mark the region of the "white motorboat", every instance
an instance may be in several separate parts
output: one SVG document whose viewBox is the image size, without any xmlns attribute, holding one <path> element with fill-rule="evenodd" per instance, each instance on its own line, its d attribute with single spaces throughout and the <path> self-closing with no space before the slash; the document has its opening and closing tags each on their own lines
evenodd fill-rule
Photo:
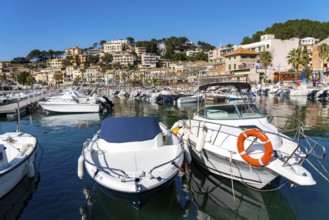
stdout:
<svg viewBox="0 0 329 220">
<path fill-rule="evenodd" d="M 318 158 L 323 158 L 326 153 L 325 147 L 306 136 L 301 125 L 296 130 L 295 138 L 291 138 L 279 132 L 278 127 L 280 128 L 279 124 L 275 127 L 272 123 L 276 122 L 282 125 L 289 125 L 291 124 L 280 122 L 279 117 L 267 117 L 260 112 L 254 103 L 236 103 L 204 106 L 189 120 L 181 120 L 174 124 L 173 128 L 177 131 L 177 127 L 180 127 L 179 133 L 183 135 L 183 139 L 189 139 L 183 142 L 189 146 L 193 160 L 211 172 L 215 174 L 236 180 L 257 188 L 263 188 L 279 176 L 283 177 L 297 185 L 307 186 L 316 184 L 311 174 L 303 165 L 305 161 L 309 162 L 309 156 L 314 155 Z M 227 86 L 230 84 L 239 90 L 244 89 L 250 89 L 250 85 L 246 83 L 218 83 L 218 85 Z M 205 90 L 209 85 L 200 86 L 200 90 Z"/>
<path fill-rule="evenodd" d="M 8 132 L 0 135 L 0 198 L 1 198 L 13 189 L 22 179 L 26 175 L 29 177 L 35 177 L 34 161 L 36 153 L 37 147 L 37 139 L 33 136 L 29 134 L 21 132 Z"/>
<path fill-rule="evenodd" d="M 70 93 L 66 93 L 58 96 L 48 97 L 44 100 L 46 101 L 39 101 L 39 104 L 45 111 L 59 113 L 95 113 L 100 112 L 101 108 L 101 107 L 100 103 L 96 103 L 95 100 L 91 100 L 85 99 L 81 100 L 77 97 L 73 95 Z"/>
<path fill-rule="evenodd" d="M 195 103 L 202 102 L 203 100 L 203 95 L 201 94 L 198 94 L 194 95 L 189 95 L 180 97 L 176 100 L 177 104 Z"/>
<path fill-rule="evenodd" d="M 170 185 L 178 172 L 184 160 L 184 150 L 180 139 L 169 130 L 162 123 L 158 123 L 154 117 L 112 117 L 105 119 L 102 123 L 101 128 L 92 139 L 85 142 L 78 164 L 78 176 L 82 179 L 84 167 L 93 180 L 97 182 L 100 188 L 111 197 L 129 202 L 135 209 L 139 209 L 152 197 Z"/>
<path fill-rule="evenodd" d="M 293 82 L 294 83 L 290 83 L 289 87 L 290 89 L 290 91 L 289 95 L 292 96 L 306 96 L 314 89 L 309 89 L 307 88 L 307 84 L 301 83 L 300 84 Z"/>
</svg>

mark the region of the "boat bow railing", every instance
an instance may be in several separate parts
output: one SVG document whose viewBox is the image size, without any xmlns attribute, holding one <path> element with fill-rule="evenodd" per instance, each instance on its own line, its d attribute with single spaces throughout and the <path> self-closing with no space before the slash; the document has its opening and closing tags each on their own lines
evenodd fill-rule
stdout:
<svg viewBox="0 0 329 220">
<path fill-rule="evenodd" d="M 179 169 L 180 167 L 177 165 L 175 161 L 180 157 L 181 157 L 184 152 L 182 147 L 182 149 L 181 152 L 173 159 L 171 160 L 156 166 L 150 170 L 149 175 L 150 173 L 151 179 L 154 179 L 155 178 L 152 173 L 155 170 L 170 163 L 175 166 L 175 167 Z"/>
<path fill-rule="evenodd" d="M 127 174 L 124 170 L 116 168 L 107 167 L 107 170 L 103 170 L 101 171 L 107 173 L 108 171 L 112 172 L 120 178 L 122 182 L 135 181 L 136 181 L 136 177 L 134 176 L 132 177 Z M 182 156 L 184 152 L 183 147 L 181 147 L 181 150 L 179 154 L 173 159 L 161 164 L 154 167 L 149 171 L 150 176 L 151 180 L 155 178 L 152 172 L 159 168 L 164 166 L 170 163 L 179 169 L 180 167 L 177 165 L 175 161 Z M 92 150 L 87 148 L 90 146 L 90 148 L 91 148 L 91 144 L 89 143 L 93 142 L 102 154 L 105 156 L 104 151 L 98 147 L 98 143 L 96 141 L 89 139 L 88 139 L 84 142 L 83 147 L 83 149 L 86 149 L 90 151 L 90 150 Z M 88 160 L 83 153 L 84 160 L 91 165 L 95 166 L 93 162 Z M 157 177 L 157 178 L 161 178 L 162 179 L 161 177 Z"/>
</svg>

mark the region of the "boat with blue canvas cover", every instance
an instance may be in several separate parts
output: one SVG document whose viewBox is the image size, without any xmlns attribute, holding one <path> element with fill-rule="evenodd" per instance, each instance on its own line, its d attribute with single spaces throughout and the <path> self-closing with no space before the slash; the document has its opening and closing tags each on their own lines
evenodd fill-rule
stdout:
<svg viewBox="0 0 329 220">
<path fill-rule="evenodd" d="M 92 139 L 88 139 L 84 144 L 81 155 L 78 162 L 78 176 L 82 179 L 84 168 L 94 181 L 98 184 L 99 188 L 110 196 L 130 203 L 134 208 L 139 209 L 152 197 L 169 186 L 180 169 L 184 159 L 184 150 L 180 138 L 171 132 L 163 123 L 159 123 L 155 117 L 145 116 L 147 117 L 113 117 L 107 118 L 102 122 L 101 129 L 96 133 Z"/>
</svg>

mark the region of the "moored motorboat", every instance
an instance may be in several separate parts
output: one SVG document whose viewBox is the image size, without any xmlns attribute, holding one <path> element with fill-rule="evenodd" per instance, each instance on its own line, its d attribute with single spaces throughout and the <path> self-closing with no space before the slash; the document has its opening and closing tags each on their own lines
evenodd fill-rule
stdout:
<svg viewBox="0 0 329 220">
<path fill-rule="evenodd" d="M 35 174 L 34 163 L 37 147 L 37 139 L 33 136 L 29 134 L 22 132 L 8 132 L 0 135 L 0 198 L 1 198 L 13 189 L 22 179 L 26 175 L 29 177 L 34 177 Z"/>
<path fill-rule="evenodd" d="M 140 209 L 148 200 L 159 192 L 168 187 L 172 182 L 179 170 L 184 160 L 184 150 L 180 139 L 169 130 L 164 124 L 157 122 L 156 118 L 152 117 L 114 117 L 106 118 L 102 123 L 101 128 L 92 139 L 85 142 L 78 164 L 78 176 L 82 179 L 84 168 L 87 172 L 103 191 L 111 197 L 129 202 L 135 209 Z"/>
<path fill-rule="evenodd" d="M 180 97 L 176 100 L 177 104 L 193 103 L 195 103 L 202 102 L 203 100 L 203 95 L 201 94 L 196 94 L 194 95 L 189 95 Z"/>
<path fill-rule="evenodd" d="M 57 113 L 95 113 L 100 112 L 101 108 L 101 105 L 93 100 L 79 100 L 79 98 L 67 92 L 66 94 L 51 97 L 47 97 L 44 101 L 39 101 L 39 104 L 45 111 Z"/>
<path fill-rule="evenodd" d="M 295 138 L 291 138 L 279 131 L 272 123 L 279 121 L 280 117 L 271 117 L 263 115 L 255 105 L 247 102 L 203 106 L 190 120 L 181 120 L 172 127 L 175 128 L 180 124 L 180 133 L 184 134 L 188 139 L 187 143 L 189 147 L 193 160 L 204 168 L 215 174 L 239 181 L 256 188 L 262 188 L 273 181 L 276 177 L 281 176 L 288 180 L 295 185 L 307 186 L 316 184 L 311 173 L 302 165 L 305 161 L 309 162 L 308 158 L 314 154 L 319 159 L 324 157 L 326 153 L 325 147 L 308 137 L 304 134 L 301 122 L 296 130 Z M 240 91 L 244 89 L 250 90 L 250 85 L 247 83 L 218 83 L 219 86 L 227 86 L 230 84 Z M 210 85 L 202 85 L 200 89 L 205 90 Z"/>
</svg>

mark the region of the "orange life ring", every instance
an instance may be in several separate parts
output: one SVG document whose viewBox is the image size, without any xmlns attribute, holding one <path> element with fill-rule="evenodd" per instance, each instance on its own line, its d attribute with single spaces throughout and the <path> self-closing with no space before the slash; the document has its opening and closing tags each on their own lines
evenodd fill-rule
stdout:
<svg viewBox="0 0 329 220">
<path fill-rule="evenodd" d="M 241 132 L 237 139 L 238 141 L 237 145 L 238 151 L 241 156 L 245 161 L 251 165 L 256 166 L 263 166 L 267 164 L 271 160 L 273 155 L 273 151 L 272 144 L 266 134 L 261 131 L 257 129 L 248 129 L 242 132 Z M 264 154 L 261 158 L 257 159 L 253 158 L 247 154 L 244 148 L 244 144 L 245 140 L 250 136 L 252 136 L 256 137 L 262 141 L 264 145 L 264 150 L 265 150 Z"/>
</svg>

